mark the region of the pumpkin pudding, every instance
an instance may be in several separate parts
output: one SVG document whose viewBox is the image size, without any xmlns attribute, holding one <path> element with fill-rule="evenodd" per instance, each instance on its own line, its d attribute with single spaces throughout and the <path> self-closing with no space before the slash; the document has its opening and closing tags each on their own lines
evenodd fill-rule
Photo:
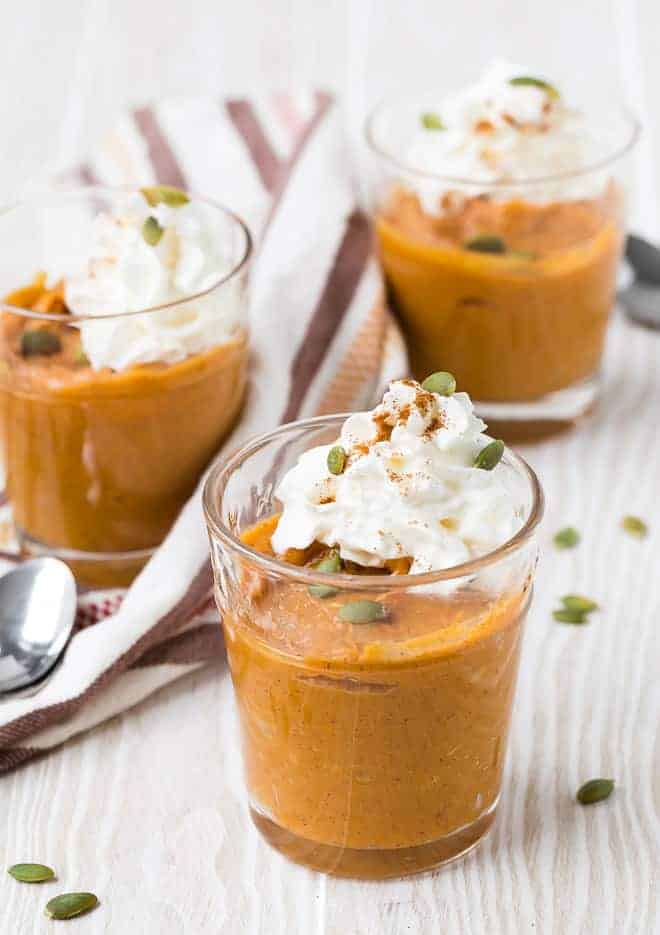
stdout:
<svg viewBox="0 0 660 935">
<path fill-rule="evenodd" d="M 416 377 L 440 367 L 451 370 L 475 401 L 477 410 L 511 437 L 540 433 L 567 425 L 594 403 L 607 326 L 615 298 L 616 273 L 624 238 L 622 189 L 618 178 L 620 157 L 633 144 L 638 127 L 625 121 L 619 129 L 625 144 L 609 139 L 617 125 L 615 113 L 603 132 L 581 113 L 567 105 L 555 87 L 516 66 L 496 62 L 477 84 L 441 101 L 433 111 L 377 110 L 369 126 L 369 139 L 377 159 L 374 188 L 374 219 L 377 243 L 391 302 L 402 323 Z"/>
<path fill-rule="evenodd" d="M 381 405 L 369 413 L 296 424 L 272 434 L 272 449 L 263 439 L 211 473 L 205 492 L 219 603 L 242 728 L 244 758 L 253 819 L 268 841 L 292 859 L 325 872 L 363 878 L 383 878 L 425 870 L 458 856 L 476 844 L 493 822 L 499 794 L 524 620 L 529 604 L 536 551 L 533 533 L 540 514 L 539 490 L 529 469 L 485 435 L 466 394 L 443 395 L 411 381 L 393 382 Z M 240 501 L 249 484 L 262 509 L 274 479 L 270 467 L 259 490 L 249 461 L 258 451 L 282 473 L 287 454 L 298 459 L 278 480 L 270 515 L 251 521 Z M 336 443 L 314 445 L 320 434 L 341 429 Z M 425 385 L 452 393 L 446 373 Z M 299 454 L 305 436 L 314 447 Z"/>
<path fill-rule="evenodd" d="M 213 244 L 215 206 L 193 203 L 182 193 L 175 194 L 176 205 L 163 201 L 158 189 L 149 189 L 152 205 L 144 195 L 122 196 L 122 212 L 97 216 L 88 268 L 59 281 L 40 272 L 31 283 L 7 295 L 0 321 L 0 427 L 7 487 L 20 540 L 27 550 L 48 551 L 70 560 L 79 577 L 91 585 L 127 584 L 165 535 L 239 413 L 245 389 L 248 352 L 244 315 L 244 269 L 234 278 L 230 261 L 239 268 L 247 257 L 249 239 L 245 229 L 241 257 L 224 256 L 225 243 Z M 150 243 L 144 230 L 150 217 L 161 231 L 157 243 Z M 163 305 L 162 310 L 135 314 L 140 308 Z"/>
</svg>

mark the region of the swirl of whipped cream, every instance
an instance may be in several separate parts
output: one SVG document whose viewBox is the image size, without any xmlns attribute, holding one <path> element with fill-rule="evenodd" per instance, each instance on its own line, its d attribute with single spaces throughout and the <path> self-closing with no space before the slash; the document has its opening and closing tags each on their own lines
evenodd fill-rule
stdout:
<svg viewBox="0 0 660 935">
<path fill-rule="evenodd" d="M 495 60 L 475 84 L 438 102 L 437 111 L 445 130 L 426 129 L 420 125 L 405 154 L 405 163 L 413 169 L 472 182 L 473 194 L 478 194 L 479 185 L 500 184 L 497 197 L 512 197 L 516 191 L 502 183 L 544 179 L 553 180 L 517 191 L 518 196 L 539 202 L 591 197 L 602 191 L 604 180 L 602 173 L 568 174 L 587 167 L 600 155 L 597 141 L 584 114 L 568 106 L 560 96 L 534 84 L 511 84 L 511 79 L 532 74 L 526 67 Z M 437 212 L 438 193 L 452 188 L 448 183 L 441 187 L 429 180 L 415 183 L 429 213 Z"/>
<path fill-rule="evenodd" d="M 305 452 L 283 478 L 276 492 L 284 507 L 271 543 L 277 555 L 291 548 L 304 549 L 316 541 L 338 549 L 342 558 L 365 566 L 382 567 L 386 559 L 411 558 L 410 574 L 418 574 L 452 567 L 496 548 L 514 535 L 523 525 L 511 495 L 495 471 L 482 470 L 472 466 L 476 455 L 489 440 L 483 433 L 486 425 L 474 415 L 469 395 L 460 392 L 448 397 L 428 392 L 412 379 L 392 382 L 381 403 L 372 411 L 354 414 L 345 421 L 338 442 L 348 454 L 344 472 L 336 476 L 328 471 L 327 457 L 332 445 L 320 446 Z"/>
<path fill-rule="evenodd" d="M 67 279 L 65 289 L 66 303 L 73 314 L 92 317 L 80 324 L 82 348 L 94 370 L 106 367 L 119 371 L 134 365 L 155 362 L 175 363 L 231 339 L 240 325 L 242 308 L 239 283 L 230 281 L 198 299 L 184 300 L 211 287 L 232 270 L 233 262 L 219 212 L 213 206 L 193 200 L 177 208 L 162 204 L 150 207 L 142 194 L 129 195 L 119 214 L 100 213 L 93 222 L 93 240 L 85 270 L 81 274 Z M 158 243 L 150 246 L 142 234 L 143 223 L 151 215 L 164 231 Z M 179 302 L 171 308 L 139 315 L 124 314 L 172 302 Z M 94 321 L 93 316 L 113 315 L 109 319 Z"/>
</svg>

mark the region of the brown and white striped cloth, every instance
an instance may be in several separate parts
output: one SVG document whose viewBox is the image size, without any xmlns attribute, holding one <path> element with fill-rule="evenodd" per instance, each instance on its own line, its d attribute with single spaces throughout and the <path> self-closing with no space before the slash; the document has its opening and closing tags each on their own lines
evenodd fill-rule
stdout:
<svg viewBox="0 0 660 935">
<path fill-rule="evenodd" d="M 252 271 L 250 321 L 254 354 L 251 388 L 242 419 L 226 445 L 232 449 L 254 434 L 302 416 L 369 407 L 388 380 L 404 375 L 408 367 L 401 337 L 384 304 L 378 271 L 371 255 L 368 221 L 357 205 L 341 108 L 325 94 L 303 92 L 224 101 L 213 98 L 172 100 L 126 115 L 94 158 L 77 171 L 77 182 L 115 185 L 166 183 L 203 193 L 232 207 L 245 218 L 256 236 L 257 250 Z M 211 596 L 211 576 L 199 487 L 162 546 L 127 592 L 96 592 L 81 596 L 77 628 L 59 670 L 35 697 L 0 700 L 0 772 L 6 771 L 139 702 L 153 691 L 223 653 L 222 638 Z"/>
</svg>

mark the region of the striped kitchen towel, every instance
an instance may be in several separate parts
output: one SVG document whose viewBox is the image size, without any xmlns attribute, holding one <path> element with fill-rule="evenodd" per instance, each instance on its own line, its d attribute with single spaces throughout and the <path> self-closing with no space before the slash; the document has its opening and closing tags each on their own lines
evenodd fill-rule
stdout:
<svg viewBox="0 0 660 935">
<path fill-rule="evenodd" d="M 225 101 L 212 98 L 172 100 L 126 115 L 94 158 L 77 170 L 75 182 L 116 185 L 167 183 L 207 195 L 232 207 L 247 220 L 258 241 L 251 282 L 250 322 L 253 351 L 251 388 L 241 421 L 225 446 L 233 450 L 250 436 L 299 417 L 369 407 L 388 380 L 405 375 L 407 364 L 402 339 L 384 304 L 381 281 L 372 255 L 368 222 L 356 203 L 341 108 L 323 93 L 301 93 Z M 212 580 L 199 486 L 162 546 L 127 592 L 93 592 L 81 596 L 76 630 L 59 669 L 36 696 L 0 700 L 0 772 L 6 771 L 139 702 L 156 689 L 222 654 L 221 633 L 211 595 Z M 7 566 L 13 559 L 10 549 L 0 555 Z M 7 517 L 0 514 L 0 531 L 9 529 Z"/>
</svg>

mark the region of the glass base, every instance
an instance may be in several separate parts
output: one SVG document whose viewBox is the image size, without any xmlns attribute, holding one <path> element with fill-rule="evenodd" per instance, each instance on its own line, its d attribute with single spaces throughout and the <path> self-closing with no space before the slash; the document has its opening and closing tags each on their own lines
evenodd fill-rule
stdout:
<svg viewBox="0 0 660 935">
<path fill-rule="evenodd" d="M 594 375 L 588 379 L 530 402 L 514 402 L 474 401 L 475 411 L 488 425 L 488 435 L 502 438 L 505 442 L 521 442 L 537 440 L 571 429 L 592 411 L 598 398 L 600 389 L 600 375 Z"/>
<path fill-rule="evenodd" d="M 323 844 L 306 839 L 281 827 L 251 805 L 250 812 L 253 823 L 269 844 L 293 862 L 330 875 L 357 879 L 374 880 L 406 876 L 431 870 L 464 856 L 480 842 L 492 826 L 495 818 L 497 801 L 474 822 L 437 840 L 421 845 L 391 849 L 356 849 Z"/>
<path fill-rule="evenodd" d="M 125 587 L 129 585 L 141 570 L 154 552 L 156 548 L 119 552 L 88 552 L 65 548 L 51 547 L 30 536 L 17 526 L 16 537 L 22 553 L 29 557 L 50 556 L 64 561 L 71 569 L 78 583 L 89 588 L 104 588 Z"/>
</svg>

